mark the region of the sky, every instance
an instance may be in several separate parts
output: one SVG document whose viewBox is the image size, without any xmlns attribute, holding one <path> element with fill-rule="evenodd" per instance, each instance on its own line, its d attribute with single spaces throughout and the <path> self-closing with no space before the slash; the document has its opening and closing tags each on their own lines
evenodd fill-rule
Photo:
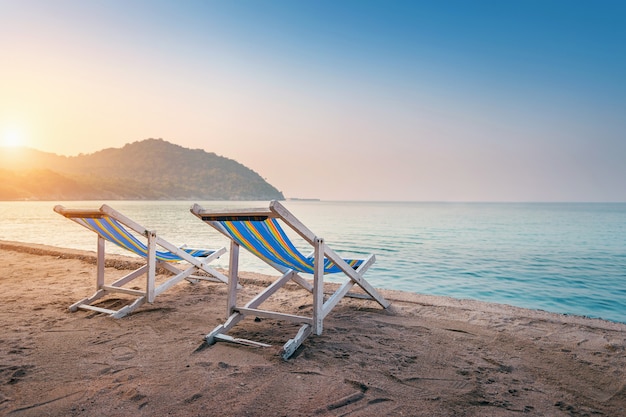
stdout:
<svg viewBox="0 0 626 417">
<path fill-rule="evenodd" d="M 160 138 L 188 148 L 201 149 L 236 160 L 254 170 L 289 197 L 336 200 L 413 201 L 581 201 L 626 202 L 626 2 L 608 0 L 386 1 L 356 0 L 318 1 L 231 0 L 227 1 L 0 0 L 0 145 L 25 146 L 62 155 L 86 154 L 149 138 Z"/>
</svg>

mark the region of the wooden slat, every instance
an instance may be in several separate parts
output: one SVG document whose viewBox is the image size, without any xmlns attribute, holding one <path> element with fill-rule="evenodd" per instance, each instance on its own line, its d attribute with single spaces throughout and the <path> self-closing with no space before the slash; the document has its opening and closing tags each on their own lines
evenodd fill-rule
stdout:
<svg viewBox="0 0 626 417">
<path fill-rule="evenodd" d="M 186 276 L 182 279 L 200 279 L 208 281 L 227 283 L 229 279 L 225 275 L 214 269 L 209 267 L 203 263 L 195 264 L 195 262 L 191 268 L 203 271 L 211 276 L 207 277 L 198 275 L 192 275 Z M 158 267 L 163 268 L 175 275 L 180 274 L 183 270 L 177 268 L 170 262 L 166 262 L 160 261 L 156 263 Z M 196 272 L 197 271 L 192 271 L 192 274 Z M 220 248 L 223 249 L 225 252 L 225 248 Z"/>
<path fill-rule="evenodd" d="M 86 304 L 81 304 L 76 307 L 80 309 L 90 310 L 102 313 L 109 314 L 114 314 L 118 311 L 103 308 Z"/>
<path fill-rule="evenodd" d="M 112 292 L 122 293 L 132 295 L 144 296 L 145 295 L 145 291 L 132 289 L 110 285 L 105 285 L 101 286 L 101 288 L 107 291 Z"/>
<path fill-rule="evenodd" d="M 147 236 L 148 230 L 138 223 L 125 216 L 108 205 L 105 204 L 100 207 L 100 211 L 101 211 L 131 229 L 143 236 Z"/>
<path fill-rule="evenodd" d="M 257 307 L 278 290 L 283 287 L 284 284 L 291 279 L 291 278 L 296 272 L 292 270 L 288 270 L 284 275 L 275 281 L 264 290 L 246 304 L 245 307 L 253 308 Z"/>
<path fill-rule="evenodd" d="M 291 278 L 292 280 L 306 290 L 311 293 L 313 292 L 313 285 L 306 280 L 306 279 L 302 277 L 297 273 L 294 272 L 293 276 Z"/>
<path fill-rule="evenodd" d="M 73 217 L 86 218 L 101 218 L 105 216 L 105 214 L 99 210 L 93 209 L 68 209 L 61 205 L 56 205 L 53 210 L 58 213 L 64 216 L 69 218 Z"/>
<path fill-rule="evenodd" d="M 238 312 L 234 312 L 236 313 L 231 314 L 224 324 L 221 324 L 216 327 L 209 333 L 205 337 L 205 341 L 210 345 L 214 344 L 216 341 L 215 339 L 217 335 L 222 334 L 228 331 L 232 328 L 238 323 L 246 317 Z"/>
<path fill-rule="evenodd" d="M 144 274 L 147 270 L 148 266 L 144 265 L 142 266 L 136 270 L 131 272 L 125 276 L 120 278 L 112 283 L 111 282 L 111 286 L 118 287 L 120 287 L 139 277 Z"/>
<path fill-rule="evenodd" d="M 146 259 L 148 267 L 146 281 L 146 285 L 147 301 L 152 304 L 156 296 L 155 292 L 156 286 L 156 233 L 152 231 L 147 233 L 147 257 Z"/>
<path fill-rule="evenodd" d="M 111 315 L 112 318 L 120 318 L 125 316 L 129 314 L 135 310 L 139 307 L 146 301 L 146 298 L 147 297 L 143 296 L 138 298 L 130 304 L 123 307 L 118 310 L 118 311 Z"/>
<path fill-rule="evenodd" d="M 223 281 L 219 279 L 212 276 L 196 275 L 193 274 L 189 276 L 184 279 L 193 284 L 196 284 L 200 281 L 219 282 L 223 283 Z"/>
<path fill-rule="evenodd" d="M 294 216 L 281 204 L 277 201 L 272 201 L 270 204 L 270 210 L 276 214 L 279 217 L 304 239 L 313 246 L 317 236 Z"/>
<path fill-rule="evenodd" d="M 315 249 L 314 260 L 314 272 L 313 295 L 313 327 L 312 331 L 317 335 L 321 335 L 323 330 L 323 321 L 324 317 L 323 313 L 324 293 L 324 249 L 325 245 L 323 239 L 319 238 L 315 238 L 314 245 Z"/>
<path fill-rule="evenodd" d="M 336 305 L 348 292 L 355 284 L 353 280 L 347 280 L 340 288 L 336 290 L 328 300 L 324 303 L 323 308 L 322 317 L 325 318 Z"/>
<path fill-rule="evenodd" d="M 272 311 L 250 308 L 237 307 L 235 311 L 245 315 L 254 315 L 254 316 L 272 319 L 285 320 L 300 323 L 312 324 L 312 319 L 308 317 L 301 316 L 284 313 L 280 313 Z"/>
<path fill-rule="evenodd" d="M 192 266 L 183 271 L 179 271 L 179 273 L 161 284 L 155 287 L 154 292 L 155 297 L 166 291 L 172 287 L 186 278 L 192 275 L 198 269 L 194 266 Z"/>
<path fill-rule="evenodd" d="M 271 345 L 260 342 L 239 338 L 235 338 L 231 336 L 223 334 L 218 334 L 213 337 L 217 341 L 223 341 L 251 346 L 258 347 L 271 347 Z"/>
<path fill-rule="evenodd" d="M 80 305 L 88 305 L 101 298 L 105 296 L 107 292 L 99 288 L 92 296 L 88 297 L 76 302 L 69 307 L 69 311 L 73 312 L 77 311 Z"/>
<path fill-rule="evenodd" d="M 284 345 L 282 350 L 281 357 L 285 360 L 289 359 L 298 348 L 303 342 L 311 333 L 312 329 L 310 325 L 305 324 L 301 327 L 296 335 L 293 339 L 289 339 Z"/>
<path fill-rule="evenodd" d="M 208 210 L 195 203 L 191 210 L 192 213 L 201 218 L 207 219 L 204 221 L 210 221 L 213 219 L 220 217 L 253 217 L 260 216 L 275 217 L 275 214 L 270 210 L 262 208 L 248 208 L 240 209 L 218 210 Z"/>
<path fill-rule="evenodd" d="M 96 291 L 105 283 L 105 239 L 99 235 L 97 235 L 97 264 L 96 269 L 97 267 L 96 282 Z"/>
<path fill-rule="evenodd" d="M 351 279 L 357 284 L 384 308 L 389 307 L 390 303 L 386 300 L 356 271 L 345 262 L 338 254 L 328 247 L 325 247 L 325 255 L 332 261 Z"/>
<path fill-rule="evenodd" d="M 360 275 L 362 275 L 374 264 L 376 260 L 375 255 L 372 254 L 367 257 L 356 270 Z"/>
<path fill-rule="evenodd" d="M 230 250 L 229 265 L 229 277 L 227 297 L 227 314 L 232 314 L 233 310 L 236 306 L 237 291 L 238 283 L 238 279 L 239 249 L 239 245 L 233 240 L 231 240 Z"/>
<path fill-rule="evenodd" d="M 208 273 L 212 274 L 211 270 L 207 265 L 211 262 L 217 259 L 222 255 L 226 253 L 226 248 L 222 247 L 213 251 L 213 253 L 206 257 L 202 258 L 195 257 L 158 236 L 156 236 L 156 245 L 178 256 L 183 260 L 191 264 L 196 266 L 200 269 L 204 270 Z M 223 275 L 219 274 L 216 278 L 220 279 L 224 277 Z M 224 279 L 223 282 L 227 283 L 228 279 Z"/>
</svg>

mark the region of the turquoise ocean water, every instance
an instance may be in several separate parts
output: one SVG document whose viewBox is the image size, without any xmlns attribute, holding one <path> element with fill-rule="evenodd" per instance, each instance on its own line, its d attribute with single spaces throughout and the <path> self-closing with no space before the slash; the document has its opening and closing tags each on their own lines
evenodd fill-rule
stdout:
<svg viewBox="0 0 626 417">
<path fill-rule="evenodd" d="M 554 312 L 597 317 L 626 323 L 626 203 L 427 203 L 290 201 L 285 205 L 305 224 L 337 251 L 345 255 L 375 253 L 378 260 L 365 276 L 376 287 L 502 303 Z M 51 210 L 56 202 L 0 202 L 0 239 L 47 244 L 61 247 L 95 250 L 95 235 L 55 213 Z M 228 246 L 223 237 L 188 212 L 193 202 L 159 202 L 116 201 L 107 203 L 175 244 L 203 247 Z M 267 207 L 268 202 L 197 202 L 207 208 Z M 273 269 L 249 255 L 244 255 L 241 269 L 272 274 Z M 61 202 L 68 207 L 96 208 L 103 202 Z M 220 266 L 227 267 L 229 259 L 226 255 L 220 261 Z M 107 251 L 128 254 L 109 245 Z"/>
</svg>

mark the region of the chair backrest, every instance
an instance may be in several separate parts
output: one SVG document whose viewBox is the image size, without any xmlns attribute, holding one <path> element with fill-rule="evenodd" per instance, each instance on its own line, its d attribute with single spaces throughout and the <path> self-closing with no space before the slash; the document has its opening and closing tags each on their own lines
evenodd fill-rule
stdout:
<svg viewBox="0 0 626 417">
<path fill-rule="evenodd" d="M 297 249 L 282 228 L 276 218 L 264 216 L 223 216 L 211 219 L 211 223 L 217 226 L 231 237 L 235 242 L 263 260 L 271 264 L 277 264 L 302 273 L 314 274 L 314 256 L 305 256 Z M 333 262 L 326 258 L 324 268 L 324 274 L 337 273 L 342 271 Z M 354 269 L 358 268 L 363 261 L 362 259 L 344 259 Z"/>
<path fill-rule="evenodd" d="M 90 217 L 86 218 L 78 217 L 68 217 L 71 219 L 96 233 L 106 240 L 111 242 L 144 258 L 148 256 L 148 250 L 147 245 L 142 242 L 123 226 L 120 222 L 109 216 L 104 215 L 100 217 Z M 160 251 L 156 250 L 156 258 L 163 261 L 172 262 L 180 261 L 182 259 L 177 255 L 168 251 Z M 204 250 L 181 248 L 186 252 L 195 257 L 201 257 L 210 255 L 212 251 Z"/>
</svg>

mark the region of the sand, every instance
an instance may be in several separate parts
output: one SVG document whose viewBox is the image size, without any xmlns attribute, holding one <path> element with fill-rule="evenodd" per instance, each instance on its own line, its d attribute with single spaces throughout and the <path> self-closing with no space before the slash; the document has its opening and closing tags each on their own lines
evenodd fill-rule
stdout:
<svg viewBox="0 0 626 417">
<path fill-rule="evenodd" d="M 221 343 L 206 347 L 202 336 L 225 319 L 225 284 L 182 282 L 131 315 L 117 320 L 89 311 L 69 312 L 67 306 L 92 293 L 95 281 L 95 253 L 0 241 L 0 415 L 17 416 L 408 416 L 626 416 L 626 325 L 601 320 L 555 314 L 487 303 L 382 290 L 393 306 L 387 312 L 371 301 L 344 299 L 326 319 L 323 336 L 311 336 L 288 362 L 278 356 L 279 347 L 296 332 L 297 326 L 269 320 L 242 322 L 233 334 L 272 344 L 271 349 Z M 312 302 L 305 291 L 287 290 L 271 302 L 280 310 L 308 310 Z M 115 257 L 105 272 L 110 276 L 122 276 L 134 262 L 131 258 Z M 270 278 L 244 273 L 243 295 L 254 293 Z"/>
</svg>

